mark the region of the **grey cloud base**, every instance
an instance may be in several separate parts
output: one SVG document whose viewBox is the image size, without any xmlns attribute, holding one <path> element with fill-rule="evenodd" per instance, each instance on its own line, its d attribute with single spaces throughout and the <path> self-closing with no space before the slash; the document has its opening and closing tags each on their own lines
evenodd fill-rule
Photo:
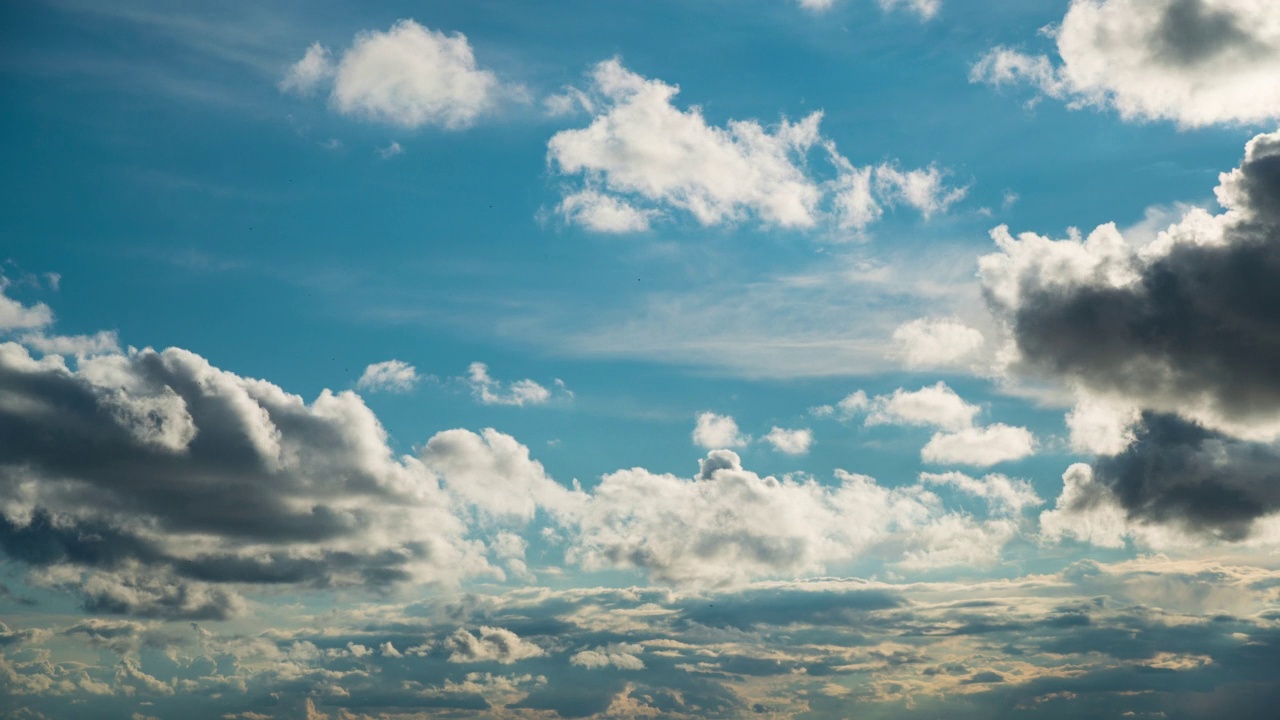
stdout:
<svg viewBox="0 0 1280 720">
<path fill-rule="evenodd" d="M 311 406 L 267 382 L 245 379 L 217 369 L 192 353 L 175 349 L 83 358 L 74 372 L 56 355 L 37 361 L 17 344 L 0 345 L 0 492 L 0 544 L 9 556 L 46 571 L 47 585 L 79 588 L 87 608 L 157 616 L 220 617 L 235 612 L 235 592 L 210 588 L 209 584 L 382 585 L 407 580 L 448 580 L 485 565 L 473 555 L 435 477 L 414 458 L 393 458 L 377 420 L 354 393 L 324 393 Z"/>
</svg>

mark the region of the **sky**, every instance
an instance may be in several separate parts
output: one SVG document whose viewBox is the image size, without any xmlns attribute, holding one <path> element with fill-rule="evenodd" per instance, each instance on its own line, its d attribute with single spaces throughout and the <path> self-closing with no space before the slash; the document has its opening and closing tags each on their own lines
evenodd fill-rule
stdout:
<svg viewBox="0 0 1280 720">
<path fill-rule="evenodd" d="M 1271 718 L 1280 696 L 1280 55 L 1280 6 L 1268 0 L 625 0 L 306 3 L 21 0 L 0 4 L 0 716 L 24 720 L 347 720 L 629 718 Z"/>
</svg>

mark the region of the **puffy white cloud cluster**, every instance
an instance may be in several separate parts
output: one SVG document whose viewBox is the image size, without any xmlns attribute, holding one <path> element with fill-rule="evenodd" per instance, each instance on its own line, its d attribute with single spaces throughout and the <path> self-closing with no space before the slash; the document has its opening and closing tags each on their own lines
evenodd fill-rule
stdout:
<svg viewBox="0 0 1280 720">
<path fill-rule="evenodd" d="M 279 86 L 283 91 L 309 95 L 328 87 L 330 106 L 341 114 L 412 129 L 431 125 L 455 130 L 468 127 L 486 114 L 493 112 L 504 99 L 522 97 L 524 89 L 501 82 L 492 71 L 479 67 L 468 39 L 460 33 L 448 35 L 406 19 L 397 22 L 387 31 L 361 31 L 335 62 L 331 51 L 318 43 L 311 45 L 302 58 L 291 66 Z"/>
<path fill-rule="evenodd" d="M 551 390 L 531 379 L 525 379 L 509 382 L 504 390 L 502 382 L 493 378 L 489 373 L 486 363 L 472 362 L 468 369 L 468 374 L 465 379 L 477 400 L 486 405 L 499 405 L 520 406 L 545 404 L 553 398 Z M 560 380 L 556 380 L 556 386 L 567 395 L 572 395 Z"/>
<path fill-rule="evenodd" d="M 598 64 L 592 71 L 590 89 L 567 92 L 554 105 L 561 110 L 580 106 L 595 115 L 588 127 L 558 132 L 548 143 L 548 162 L 563 175 L 580 177 L 580 184 L 568 190 L 557 210 L 566 220 L 598 232 L 630 232 L 648 229 L 655 220 L 679 212 L 706 226 L 736 223 L 752 218 L 769 227 L 804 229 L 826 226 L 857 231 L 880 218 L 884 205 L 906 205 L 927 217 L 942 212 L 965 196 L 965 189 L 947 186 L 944 171 L 935 167 L 905 171 L 890 163 L 860 168 L 853 166 L 819 130 L 820 111 L 795 122 L 783 120 L 771 130 L 752 120 L 730 120 L 724 128 L 709 124 L 697 106 L 684 111 L 672 103 L 679 89 L 660 80 L 644 78 L 613 59 Z M 827 180 L 816 178 L 809 169 L 807 157 L 819 149 L 830 160 L 836 177 Z"/>
<path fill-rule="evenodd" d="M 942 381 L 912 392 L 899 388 L 891 394 L 868 398 L 862 390 L 848 396 L 836 406 L 823 406 L 816 409 L 818 415 L 838 415 L 846 421 L 859 412 L 866 412 L 865 426 L 894 425 L 939 428 L 922 450 L 921 457 L 926 462 L 934 464 L 959 464 L 977 466 L 989 466 L 1026 457 L 1035 452 L 1036 442 L 1033 434 L 1025 428 L 996 423 L 984 426 L 974 425 L 981 408 L 966 402 Z"/>
<path fill-rule="evenodd" d="M 1266 0 L 1073 0 L 1060 25 L 1053 30 L 1059 61 L 1007 47 L 995 47 L 972 68 L 971 80 L 995 85 L 1029 84 L 1047 96 L 1065 100 L 1075 106 L 1112 106 L 1127 120 L 1171 120 L 1185 127 L 1266 122 L 1280 117 L 1280 88 L 1273 79 L 1280 74 L 1280 6 Z"/>
</svg>

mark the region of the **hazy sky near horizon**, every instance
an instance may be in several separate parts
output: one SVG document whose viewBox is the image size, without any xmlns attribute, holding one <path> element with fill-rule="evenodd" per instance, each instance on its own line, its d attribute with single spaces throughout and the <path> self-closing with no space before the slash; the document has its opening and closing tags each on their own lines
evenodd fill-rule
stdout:
<svg viewBox="0 0 1280 720">
<path fill-rule="evenodd" d="M 1268 718 L 1280 695 L 1280 6 L 1268 0 L 745 0 L 185 3 L 18 0 L 0 8 L 0 579 L 0 716 L 19 718 L 339 720 L 442 718 Z"/>
</svg>

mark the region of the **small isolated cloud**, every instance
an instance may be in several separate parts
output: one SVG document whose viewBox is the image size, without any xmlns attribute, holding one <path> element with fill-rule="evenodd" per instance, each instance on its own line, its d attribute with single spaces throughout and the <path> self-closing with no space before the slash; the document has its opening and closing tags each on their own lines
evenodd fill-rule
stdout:
<svg viewBox="0 0 1280 720">
<path fill-rule="evenodd" d="M 895 390 L 891 395 L 876 397 L 870 404 L 870 411 L 865 421 L 867 426 L 886 425 L 931 426 L 951 430 L 957 430 L 969 428 L 980 411 L 979 407 L 966 402 L 942 381 L 933 386 L 924 387 L 916 391 Z"/>
<path fill-rule="evenodd" d="M 502 664 L 512 664 L 521 660 L 544 656 L 545 652 L 542 648 L 521 638 L 513 632 L 504 628 L 483 626 L 474 634 L 461 627 L 444 641 L 443 646 L 449 653 L 448 661 L 452 663 L 467 663 L 494 662 Z"/>
<path fill-rule="evenodd" d="M 646 667 L 639 655 L 643 653 L 643 646 L 635 644 L 618 643 L 577 652 L 570 659 L 571 664 L 590 669 L 601 669 L 611 667 L 621 670 L 641 670 Z"/>
<path fill-rule="evenodd" d="M 935 16 L 941 5 L 941 0 L 878 0 L 878 3 L 883 10 L 888 11 L 902 8 L 912 12 L 922 19 L 926 20 Z M 798 0 L 798 4 L 804 9 L 819 13 L 827 11 L 836 4 L 837 0 Z"/>
<path fill-rule="evenodd" d="M 964 196 L 965 190 L 946 187 L 942 169 L 902 170 L 888 163 L 875 167 L 854 167 L 820 131 L 820 110 L 794 122 L 784 119 L 770 128 L 755 120 L 731 120 L 723 127 L 709 124 L 696 106 L 683 111 L 673 103 L 680 88 L 656 79 L 648 79 L 625 68 L 617 58 L 594 66 L 587 90 L 568 89 L 548 105 L 551 112 L 564 115 L 580 108 L 595 114 L 587 127 L 560 131 L 548 143 L 548 164 L 570 181 L 557 211 L 566 221 L 599 232 L 631 232 L 647 230 L 659 218 L 690 217 L 704 227 L 754 220 L 767 227 L 798 229 L 822 228 L 859 231 L 882 216 L 882 203 L 914 207 L 926 218 L 941 212 Z M 831 177 L 819 178 L 810 167 L 810 154 L 826 157 Z"/>
<path fill-rule="evenodd" d="M 357 382 L 356 387 L 361 390 L 372 392 L 384 392 L 403 393 L 412 390 L 420 379 L 414 367 L 402 361 L 394 359 L 369 365 Z"/>
<path fill-rule="evenodd" d="M 923 461 L 933 464 L 957 464 L 983 467 L 1024 458 L 1035 453 L 1035 437 L 1028 429 L 998 423 L 984 427 L 967 428 L 954 432 L 943 432 L 935 434 L 921 451 Z"/>
<path fill-rule="evenodd" d="M 470 385 L 474 397 L 483 404 L 490 405 L 520 406 L 545 404 L 552 398 L 552 391 L 531 379 L 526 379 L 509 382 L 503 388 L 503 383 L 490 376 L 488 366 L 481 362 L 474 362 L 469 366 L 468 374 L 464 380 Z M 557 387 L 568 396 L 573 395 L 564 386 L 562 382 L 557 381 Z"/>
<path fill-rule="evenodd" d="M 495 109 L 503 99 L 524 94 L 520 87 L 504 85 L 492 71 L 479 67 L 468 39 L 460 33 L 448 35 L 404 18 L 385 31 L 362 30 L 335 63 L 329 50 L 317 43 L 310 46 L 304 56 L 289 69 L 280 84 L 280 90 L 309 96 L 329 86 L 329 106 L 343 115 L 412 129 L 427 126 L 464 129 Z"/>
<path fill-rule="evenodd" d="M 865 391 L 859 390 L 848 395 L 835 404 L 818 406 L 810 409 L 810 413 L 816 417 L 836 417 L 843 421 L 847 421 L 867 408 L 870 401 Z"/>
<path fill-rule="evenodd" d="M 972 360 L 985 344 L 985 339 L 981 332 L 956 320 L 933 318 L 921 318 L 905 323 L 894 330 L 892 337 L 896 351 L 900 354 L 907 366 L 913 368 L 942 368 L 963 365 Z"/>
<path fill-rule="evenodd" d="M 384 147 L 376 148 L 376 153 L 383 159 L 388 159 L 399 155 L 404 152 L 404 148 L 396 141 L 392 141 L 390 144 Z"/>
<path fill-rule="evenodd" d="M 1280 117 L 1280 85 L 1274 81 L 1280 74 L 1280 5 L 1258 0 L 1073 0 L 1060 25 L 1054 31 L 1058 60 L 1008 47 L 995 47 L 972 67 L 970 80 L 998 86 L 1014 84 L 1029 85 L 1045 96 L 1067 101 L 1071 107 L 1113 107 L 1127 120 L 1171 120 L 1184 127 L 1265 122 Z"/>
<path fill-rule="evenodd" d="M 697 415 L 695 428 L 691 436 L 694 444 L 707 449 L 720 449 L 746 446 L 752 438 L 740 434 L 738 425 L 732 416 L 720 415 L 710 412 L 702 412 Z"/>
<path fill-rule="evenodd" d="M 801 455 L 808 452 L 813 441 L 811 429 L 785 429 L 775 426 L 762 439 L 779 452 L 790 455 Z"/>
</svg>

